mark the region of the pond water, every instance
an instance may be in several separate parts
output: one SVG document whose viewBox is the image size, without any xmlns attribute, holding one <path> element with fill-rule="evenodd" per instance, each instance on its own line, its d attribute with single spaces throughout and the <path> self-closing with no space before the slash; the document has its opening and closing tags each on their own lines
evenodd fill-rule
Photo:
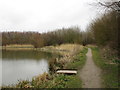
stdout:
<svg viewBox="0 0 120 90">
<path fill-rule="evenodd" d="M 19 81 L 17 80 L 31 80 L 32 78 L 33 77 L 44 73 L 45 72 L 49 73 L 49 60 L 53 57 L 52 54 L 38 51 L 34 51 L 30 50 L 26 51 L 7 51 L 3 50 L 2 53 L 2 85 L 8 85 L 15 84 Z"/>
</svg>

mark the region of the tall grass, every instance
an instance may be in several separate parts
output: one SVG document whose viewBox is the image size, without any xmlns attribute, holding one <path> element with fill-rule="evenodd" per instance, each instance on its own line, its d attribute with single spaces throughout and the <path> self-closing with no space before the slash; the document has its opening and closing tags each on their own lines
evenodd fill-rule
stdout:
<svg viewBox="0 0 120 90">
<path fill-rule="evenodd" d="M 98 48 L 96 47 L 92 47 L 93 61 L 94 59 L 95 64 L 101 68 L 102 70 L 102 78 L 103 84 L 102 82 L 103 86 L 103 87 L 108 88 L 118 88 L 119 87 L 118 84 L 119 84 L 118 77 L 119 77 L 118 74 L 118 64 L 111 64 L 106 62 L 110 60 L 106 60 L 103 58 L 102 57 Z"/>
<path fill-rule="evenodd" d="M 66 68 L 75 69 L 81 69 L 84 65 L 86 61 L 86 54 L 88 50 L 85 46 L 83 49 L 84 50 L 82 50 L 76 55 L 75 56 L 72 61 L 73 62 L 68 63 L 66 66 Z"/>
</svg>

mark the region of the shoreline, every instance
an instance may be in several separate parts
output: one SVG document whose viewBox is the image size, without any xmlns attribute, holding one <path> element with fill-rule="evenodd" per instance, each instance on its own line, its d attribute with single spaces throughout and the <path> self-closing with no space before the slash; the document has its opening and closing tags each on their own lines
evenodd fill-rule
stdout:
<svg viewBox="0 0 120 90">
<path fill-rule="evenodd" d="M 80 57 L 80 55 L 82 54 L 82 55 L 86 53 L 84 50 L 84 53 L 82 51 L 86 48 L 81 45 L 78 45 L 78 44 L 64 44 L 59 46 L 47 46 L 47 47 L 44 47 L 40 49 L 39 47 L 38 49 L 35 50 L 39 50 L 44 52 L 50 52 L 50 53 L 58 53 L 63 56 L 62 57 L 58 59 L 58 58 L 55 58 L 55 60 L 52 60 L 53 63 L 54 63 L 54 67 L 53 67 L 56 70 L 56 69 L 62 69 L 63 68 L 63 69 L 70 69 L 71 68 L 71 69 L 75 69 L 76 68 L 78 69 L 79 66 L 78 63 L 82 63 L 80 65 L 81 68 L 85 62 L 85 58 L 81 58 L 81 60 L 79 61 L 77 60 L 77 61 L 73 61 L 76 60 L 77 58 L 80 59 L 80 58 L 77 57 Z M 53 74 L 42 74 L 42 75 L 36 76 L 36 78 L 34 78 L 35 80 L 34 81 L 26 81 L 30 83 L 34 82 L 34 83 L 41 83 L 41 82 L 44 82 L 46 84 L 46 86 L 43 85 L 41 86 L 40 86 L 41 89 L 43 87 L 43 88 L 49 87 L 49 88 L 51 87 L 52 88 L 52 87 L 55 87 L 55 88 L 57 87 L 56 85 L 55 86 L 53 82 L 55 80 L 55 82 L 57 83 L 57 82 L 61 82 L 60 84 L 58 84 L 58 87 L 61 87 L 61 84 L 63 87 L 79 87 L 80 88 L 81 87 L 81 83 L 82 83 L 81 80 L 79 79 L 78 75 L 72 75 L 72 76 L 69 76 L 69 75 L 67 76 L 67 75 L 58 75 L 56 73 L 53 73 Z M 31 85 L 26 84 L 24 85 L 24 82 L 25 82 L 24 80 L 16 84 L 15 86 L 3 86 L 3 88 L 5 87 L 6 88 L 6 87 L 11 87 L 11 88 L 18 87 L 20 88 L 20 86 L 19 85 L 22 85 L 22 88 L 26 88 L 27 85 L 29 89 L 31 87 Z M 49 84 L 51 83 L 52 85 L 51 86 L 47 85 L 47 82 L 49 82 Z M 40 81 L 37 80 L 37 78 L 41 78 L 43 81 L 40 80 Z M 64 81 L 65 78 L 69 81 L 70 78 L 71 82 L 68 82 L 66 80 Z M 74 85 L 73 82 L 78 83 L 77 85 Z M 32 85 L 32 87 L 38 87 L 36 85 Z M 47 80 L 47 78 L 53 78 L 49 80 L 49 79 Z M 66 83 L 65 86 L 64 85 L 63 83 Z M 44 80 L 47 81 L 47 82 L 44 82 Z M 76 63 L 72 63 L 72 62 L 76 62 Z M 60 66 L 57 66 L 57 65 L 60 65 Z M 46 77 L 43 79 L 43 77 Z M 59 78 L 62 78 L 59 80 Z M 81 54 L 80 53 L 81 52 Z M 85 57 L 85 55 L 84 56 Z M 62 80 L 62 82 L 61 81 Z M 72 82 L 72 81 L 74 81 Z M 80 84 L 78 85 L 78 84 Z M 82 61 L 81 60 L 82 60 Z M 57 80 L 58 79 L 58 80 Z M 57 81 L 56 80 L 57 80 Z M 70 84 L 70 85 L 69 85 Z M 38 86 L 39 86 L 39 85 Z"/>
</svg>

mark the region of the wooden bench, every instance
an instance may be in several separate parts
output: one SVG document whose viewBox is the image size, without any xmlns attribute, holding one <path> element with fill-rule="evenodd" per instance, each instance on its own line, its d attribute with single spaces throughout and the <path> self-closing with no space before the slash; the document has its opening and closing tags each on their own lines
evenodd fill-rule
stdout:
<svg viewBox="0 0 120 90">
<path fill-rule="evenodd" d="M 67 69 L 60 69 L 55 72 L 58 74 L 77 74 L 77 70 Z"/>
</svg>

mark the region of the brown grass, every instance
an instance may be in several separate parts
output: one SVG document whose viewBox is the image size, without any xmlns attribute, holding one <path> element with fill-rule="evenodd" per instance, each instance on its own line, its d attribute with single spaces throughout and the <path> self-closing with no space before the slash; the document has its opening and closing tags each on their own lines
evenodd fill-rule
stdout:
<svg viewBox="0 0 120 90">
<path fill-rule="evenodd" d="M 83 49 L 83 46 L 78 44 L 63 44 L 59 46 L 47 46 L 42 48 L 41 50 L 45 51 L 54 52 L 58 52 L 62 55 L 67 56 L 69 56 L 69 53 L 71 55 L 73 53 L 78 53 L 76 52 Z"/>
<path fill-rule="evenodd" d="M 82 49 L 83 51 L 84 46 L 77 44 L 63 44 L 59 46 L 51 46 L 43 47 L 42 50 L 45 51 L 56 53 L 58 53 L 62 55 L 63 57 L 58 59 L 57 57 L 55 60 L 51 60 L 54 61 L 56 61 L 54 62 L 58 64 L 61 65 L 61 68 L 64 68 L 65 65 L 67 65 L 65 64 L 70 62 L 75 59 L 73 59 Z"/>
<path fill-rule="evenodd" d="M 12 44 L 10 45 L 2 46 L 2 49 L 11 50 L 30 50 L 34 49 L 34 46 L 29 44 L 20 45 L 18 44 Z"/>
</svg>

